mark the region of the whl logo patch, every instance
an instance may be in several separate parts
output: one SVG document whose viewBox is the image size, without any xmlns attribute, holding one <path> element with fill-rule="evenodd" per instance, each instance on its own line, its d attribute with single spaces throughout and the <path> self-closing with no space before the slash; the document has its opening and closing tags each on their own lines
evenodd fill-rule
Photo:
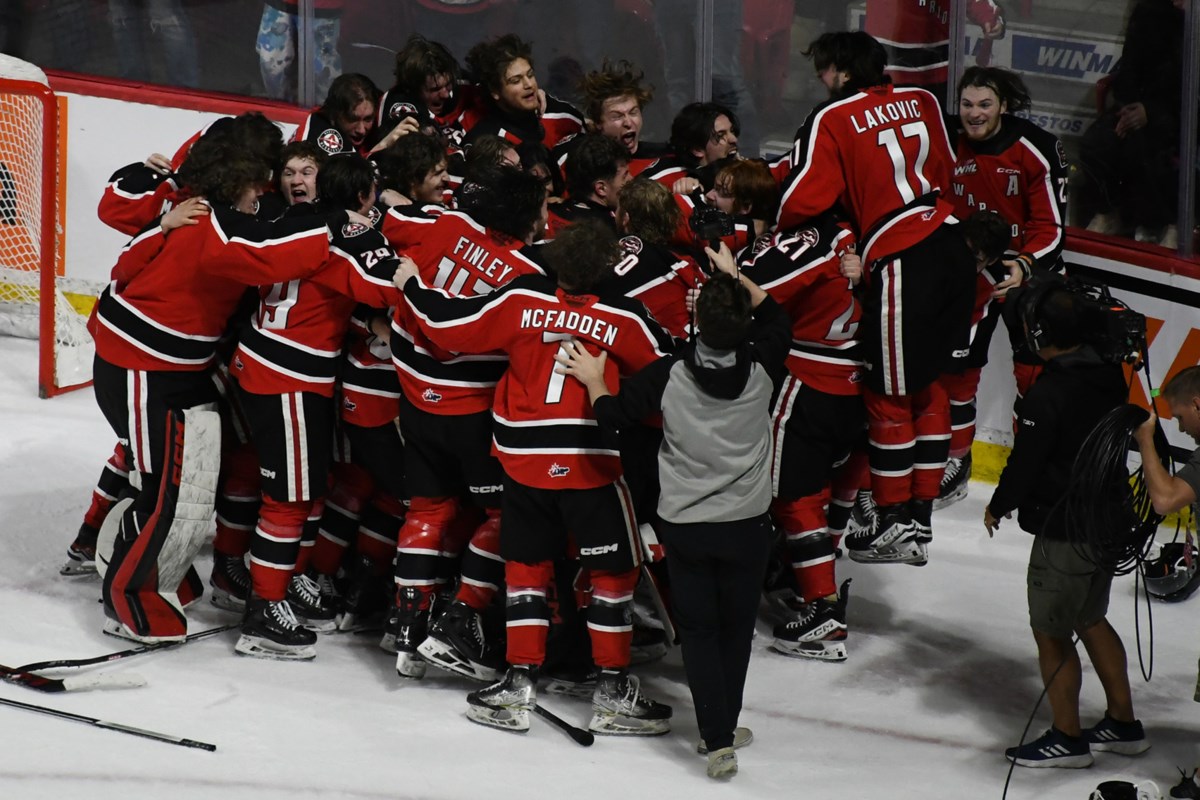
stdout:
<svg viewBox="0 0 1200 800">
<path fill-rule="evenodd" d="M 551 465 L 548 471 L 549 477 L 554 478 L 564 477 L 570 472 L 570 468 L 556 463 Z"/>
</svg>

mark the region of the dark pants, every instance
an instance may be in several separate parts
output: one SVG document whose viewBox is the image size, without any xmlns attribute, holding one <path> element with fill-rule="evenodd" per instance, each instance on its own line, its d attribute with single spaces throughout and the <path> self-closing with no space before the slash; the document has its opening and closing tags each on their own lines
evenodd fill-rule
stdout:
<svg viewBox="0 0 1200 800">
<path fill-rule="evenodd" d="M 701 735 L 710 751 L 731 746 L 740 711 L 756 617 L 773 531 L 768 514 L 732 522 L 681 524 L 662 522 L 662 536 L 667 552 L 676 627 L 681 637 L 684 665 Z"/>
</svg>

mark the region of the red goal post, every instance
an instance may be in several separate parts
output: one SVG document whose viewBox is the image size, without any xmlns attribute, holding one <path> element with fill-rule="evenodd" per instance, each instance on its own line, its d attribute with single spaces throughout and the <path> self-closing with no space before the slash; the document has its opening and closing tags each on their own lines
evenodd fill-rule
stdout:
<svg viewBox="0 0 1200 800">
<path fill-rule="evenodd" d="M 71 293 L 64 269 L 63 182 L 65 165 L 61 161 L 62 146 L 59 102 L 40 68 L 0 53 L 0 333 L 39 339 L 39 392 L 45 398 L 87 385 L 91 378 L 92 346 L 84 324 L 94 298 L 95 287 L 78 287 L 80 291 Z"/>
</svg>

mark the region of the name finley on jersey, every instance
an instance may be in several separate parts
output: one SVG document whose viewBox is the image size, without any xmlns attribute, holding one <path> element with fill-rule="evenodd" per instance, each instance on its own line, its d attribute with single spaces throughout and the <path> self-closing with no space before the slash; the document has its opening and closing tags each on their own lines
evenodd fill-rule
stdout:
<svg viewBox="0 0 1200 800">
<path fill-rule="evenodd" d="M 495 257 L 486 249 L 475 243 L 466 237 L 460 237 L 453 250 L 453 254 L 458 256 L 463 260 L 500 284 L 507 282 L 507 275 L 514 269 L 505 263 L 502 259 Z"/>
</svg>

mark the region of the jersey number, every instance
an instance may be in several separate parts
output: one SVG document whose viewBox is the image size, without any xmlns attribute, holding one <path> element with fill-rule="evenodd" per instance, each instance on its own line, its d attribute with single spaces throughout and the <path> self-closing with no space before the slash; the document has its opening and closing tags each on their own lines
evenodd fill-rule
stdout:
<svg viewBox="0 0 1200 800">
<path fill-rule="evenodd" d="M 449 257 L 442 257 L 438 264 L 438 269 L 433 281 L 434 288 L 442 289 L 455 296 L 462 296 L 466 295 L 463 290 L 464 286 L 471 277 L 471 270 L 460 266 Z M 488 294 L 493 291 L 493 287 L 480 279 L 476 279 L 471 288 L 470 296 L 478 296 Z"/>
<path fill-rule="evenodd" d="M 558 371 L 556 361 L 551 370 L 544 401 L 546 405 L 556 404 L 561 401 L 567 375 Z M 543 342 L 548 344 L 558 342 L 557 352 L 563 352 L 563 344 L 573 339 L 572 335 L 563 333 L 552 333 L 545 330 L 542 335 Z"/>
<path fill-rule="evenodd" d="M 825 336 L 826 341 L 846 341 L 851 339 L 855 336 L 859 323 L 850 321 L 855 309 L 855 303 L 852 299 L 847 309 L 834 320 Z"/>
<path fill-rule="evenodd" d="M 915 191 L 908 178 L 908 167 L 906 154 L 901 146 L 896 129 L 889 128 L 881 129 L 877 136 L 878 145 L 886 148 L 893 165 L 895 184 L 905 204 L 912 202 L 919 196 L 928 193 L 931 189 L 931 184 L 922 172 L 929 153 L 930 147 L 928 130 L 924 122 L 917 121 L 905 124 L 899 128 L 900 134 L 906 139 L 917 139 L 919 147 L 913 167 L 913 173 L 919 184 L 920 191 Z"/>
<path fill-rule="evenodd" d="M 287 328 L 288 315 L 298 298 L 299 280 L 293 280 L 288 282 L 273 284 L 267 294 L 262 300 L 259 315 L 259 328 L 266 330 L 282 330 Z"/>
</svg>

